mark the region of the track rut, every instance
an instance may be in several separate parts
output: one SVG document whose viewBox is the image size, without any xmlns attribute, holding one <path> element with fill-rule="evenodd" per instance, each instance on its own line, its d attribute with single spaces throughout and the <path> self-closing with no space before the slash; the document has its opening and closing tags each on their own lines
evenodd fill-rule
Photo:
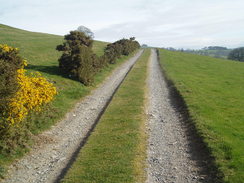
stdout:
<svg viewBox="0 0 244 183">
<path fill-rule="evenodd" d="M 147 183 L 207 183 L 214 182 L 207 167 L 208 161 L 206 153 L 197 139 L 194 135 L 194 131 L 189 124 L 185 120 L 184 114 L 179 111 L 179 106 L 174 105 L 176 98 L 172 97 L 172 92 L 173 92 L 165 79 L 157 57 L 156 50 L 153 49 L 149 63 L 149 74 L 147 82 L 148 88 L 148 103 L 146 111 L 148 118 L 148 128 L 149 138 L 147 155 L 148 153 Z"/>
</svg>

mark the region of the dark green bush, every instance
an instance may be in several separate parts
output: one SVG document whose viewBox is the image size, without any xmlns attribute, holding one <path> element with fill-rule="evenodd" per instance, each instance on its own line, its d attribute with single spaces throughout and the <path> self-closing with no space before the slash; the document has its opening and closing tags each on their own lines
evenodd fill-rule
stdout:
<svg viewBox="0 0 244 183">
<path fill-rule="evenodd" d="M 21 66 L 23 63 L 23 59 L 18 55 L 19 53 L 17 49 L 9 47 L 10 46 L 4 45 L 0 45 L 0 120 L 2 120 L 3 119 L 4 111 L 6 111 L 6 107 L 9 100 L 16 92 L 18 89 L 17 74 L 17 70 L 21 68 Z M 0 125 L 4 125 L 2 121 L 0 121 Z"/>
<path fill-rule="evenodd" d="M 0 45 L 0 154 L 8 153 L 16 150 L 17 147 L 24 146 L 25 139 L 26 135 L 22 135 L 28 133 L 25 128 L 23 128 L 24 123 L 22 123 L 16 128 L 15 126 L 9 125 L 9 123 L 6 119 L 6 115 L 8 111 L 7 107 L 10 100 L 19 89 L 19 85 L 17 79 L 18 74 L 17 70 L 20 69 L 23 64 L 23 59 L 19 55 L 18 49 L 10 47 L 6 45 Z"/>
<path fill-rule="evenodd" d="M 88 85 L 92 83 L 93 82 L 93 78 L 96 71 L 94 65 L 97 59 L 95 55 L 93 53 L 90 48 L 87 47 L 82 45 L 83 46 L 78 46 L 79 48 L 79 52 L 76 52 L 79 54 L 75 54 L 72 59 L 73 59 L 74 63 L 77 63 L 75 68 L 71 71 L 72 74 L 77 77 L 79 81 L 86 85 Z"/>
<path fill-rule="evenodd" d="M 109 44 L 106 46 L 104 55 L 105 55 L 106 58 L 108 63 L 113 64 L 114 64 L 117 58 L 119 58 L 122 54 L 123 49 L 121 44 L 120 44 L 116 42 L 115 43 Z"/>
<path fill-rule="evenodd" d="M 129 39 L 122 39 L 115 42 L 107 45 L 104 51 L 104 55 L 98 58 L 92 51 L 92 46 L 93 40 L 88 36 L 84 32 L 72 31 L 64 37 L 65 41 L 62 45 L 58 45 L 56 49 L 63 52 L 63 53 L 59 60 L 59 66 L 61 70 L 77 79 L 84 84 L 87 85 L 91 84 L 93 82 L 93 78 L 96 72 L 100 71 L 104 67 L 108 64 L 114 64 L 118 58 L 122 55 L 128 55 L 140 47 L 139 43 L 133 37 Z"/>
<path fill-rule="evenodd" d="M 82 32 L 75 31 L 71 31 L 70 34 L 64 36 L 66 37 L 64 39 L 67 41 L 61 45 L 58 45 L 56 49 L 59 51 L 63 51 L 63 53 L 59 60 L 59 67 L 67 74 L 71 75 L 76 78 L 85 85 L 88 85 L 92 83 L 93 79 L 93 77 L 96 71 L 100 66 L 97 60 L 98 60 L 97 56 L 93 53 L 92 49 L 92 45 L 93 41 L 89 36 L 87 36 Z"/>
<path fill-rule="evenodd" d="M 239 61 L 244 62 L 244 47 L 240 47 L 242 48 L 237 48 L 231 51 L 228 56 L 228 59 L 235 60 Z"/>
<path fill-rule="evenodd" d="M 105 52 L 104 54 L 108 62 L 108 63 L 113 64 L 115 63 L 117 58 L 118 58 L 122 55 L 126 55 L 127 56 L 134 51 L 140 47 L 140 45 L 137 41 L 136 42 L 134 37 L 133 37 L 129 39 L 122 39 L 115 42 L 111 44 L 108 44 L 106 48 L 105 47 Z"/>
</svg>

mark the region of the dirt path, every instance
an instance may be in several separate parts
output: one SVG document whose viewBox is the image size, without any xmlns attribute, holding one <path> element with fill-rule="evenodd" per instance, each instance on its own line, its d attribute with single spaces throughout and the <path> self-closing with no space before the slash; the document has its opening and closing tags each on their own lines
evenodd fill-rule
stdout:
<svg viewBox="0 0 244 183">
<path fill-rule="evenodd" d="M 87 134 L 91 128 L 93 128 L 99 117 L 110 100 L 117 88 L 123 80 L 126 75 L 139 57 L 143 51 L 139 51 L 135 56 L 127 61 L 118 68 L 107 78 L 105 82 L 77 105 L 72 112 L 68 113 L 65 119 L 49 130 L 40 135 L 40 143 L 37 147 L 32 149 L 30 153 L 14 164 L 12 166 L 9 172 L 10 177 L 6 178 L 3 182 L 13 183 L 28 183 L 55 182 L 63 170 L 69 163 L 77 149 L 77 147 L 81 147 Z"/>
<path fill-rule="evenodd" d="M 200 150 L 194 149 L 194 145 L 191 141 L 189 137 L 192 134 L 187 133 L 187 127 L 182 120 L 181 114 L 175 109 L 171 99 L 170 92 L 161 70 L 160 66 L 157 59 L 156 51 L 152 49 L 152 54 L 149 63 L 149 70 L 148 85 L 149 91 L 147 112 L 148 116 L 149 143 L 148 146 L 148 169 L 147 167 L 148 176 L 147 183 L 187 183 L 212 182 L 210 177 L 206 176 L 205 171 L 204 159 L 202 159 L 201 154 L 196 151 Z"/>
</svg>

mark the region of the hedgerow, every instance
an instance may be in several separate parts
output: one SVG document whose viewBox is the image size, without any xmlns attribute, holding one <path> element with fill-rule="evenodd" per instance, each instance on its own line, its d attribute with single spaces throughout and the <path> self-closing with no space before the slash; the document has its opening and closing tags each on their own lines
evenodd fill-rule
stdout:
<svg viewBox="0 0 244 183">
<path fill-rule="evenodd" d="M 113 64 L 115 63 L 117 58 L 120 58 L 121 55 L 125 55 L 127 56 L 134 51 L 140 47 L 140 44 L 136 41 L 134 37 L 133 37 L 129 39 L 122 39 L 110 44 L 109 43 L 105 49 L 105 50 L 104 54 L 107 59 L 108 63 Z"/>
<path fill-rule="evenodd" d="M 92 84 L 94 75 L 98 72 L 104 67 L 108 64 L 114 64 L 118 58 L 122 55 L 128 55 L 140 47 L 139 43 L 133 37 L 129 39 L 122 39 L 111 44 L 107 45 L 104 51 L 104 56 L 98 57 L 93 53 L 92 48 L 93 41 L 91 37 L 87 36 L 85 33 L 77 31 L 72 31 L 64 37 L 65 41 L 62 45 L 58 45 L 56 49 L 63 52 L 62 56 L 59 59 L 59 66 L 62 71 L 67 74 L 77 79 L 86 86 Z"/>
</svg>

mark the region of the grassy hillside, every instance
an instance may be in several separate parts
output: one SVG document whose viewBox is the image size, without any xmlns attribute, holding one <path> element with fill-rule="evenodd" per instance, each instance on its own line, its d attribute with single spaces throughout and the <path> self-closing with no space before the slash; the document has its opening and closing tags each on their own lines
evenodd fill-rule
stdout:
<svg viewBox="0 0 244 183">
<path fill-rule="evenodd" d="M 102 70 L 102 72 L 97 73 L 95 77 L 95 81 L 94 86 L 86 87 L 79 82 L 70 79 L 60 74 L 58 66 L 58 59 L 61 54 L 55 49 L 57 45 L 63 43 L 63 37 L 55 35 L 40 33 L 36 33 L 22 30 L 14 28 L 0 24 L 0 44 L 7 44 L 14 47 L 18 47 L 20 51 L 21 56 L 28 60 L 27 71 L 38 71 L 46 78 L 50 81 L 52 81 L 57 88 L 58 94 L 55 98 L 54 102 L 46 109 L 42 113 L 38 114 L 34 114 L 31 116 L 32 126 L 32 133 L 38 133 L 48 128 L 53 124 L 62 118 L 74 105 L 79 100 L 86 95 L 102 81 L 107 77 L 112 70 L 129 57 L 122 56 L 117 62 L 117 64 L 110 65 Z M 0 154 L 0 178 L 3 171 L 2 166 L 5 166 L 15 158 L 19 156 L 23 151 L 22 150 L 16 154 L 8 155 Z M 94 41 L 93 50 L 99 55 L 103 54 L 103 50 L 107 43 L 98 41 Z"/>
<path fill-rule="evenodd" d="M 11 46 L 18 47 L 20 50 L 21 55 L 22 55 L 27 58 L 29 63 L 32 64 L 39 65 L 43 65 L 47 66 L 47 64 L 50 65 L 55 63 L 57 66 L 57 60 L 60 54 L 58 51 L 55 51 L 57 45 L 62 43 L 63 41 L 63 36 L 59 36 L 50 34 L 31 32 L 11 27 L 1 24 L 0 25 L 0 44 L 7 44 Z M 94 41 L 93 49 L 96 54 L 98 55 L 102 55 L 103 53 L 103 49 L 107 44 L 106 42 L 96 41 Z"/>
<path fill-rule="evenodd" d="M 82 85 L 78 82 L 62 76 L 60 73 L 58 66 L 58 59 L 61 55 L 56 49 L 56 45 L 63 43 L 63 36 L 51 35 L 52 34 L 39 33 L 31 32 L 15 28 L 0 24 L 0 44 L 7 44 L 11 46 L 19 48 L 21 56 L 28 60 L 28 65 L 27 70 L 32 71 L 38 71 L 47 78 L 55 83 L 59 93 L 54 103 L 56 109 L 63 114 L 67 111 L 66 105 L 69 106 L 74 105 L 75 101 L 85 95 L 89 92 L 89 88 Z M 93 49 L 98 55 L 102 55 L 104 47 L 108 44 L 107 43 L 98 41 L 94 41 Z M 42 125 L 39 127 L 43 128 L 50 125 L 47 123 L 53 123 L 48 119 L 46 125 Z M 57 116 L 53 117 L 56 119 Z"/>
<path fill-rule="evenodd" d="M 220 169 L 224 174 L 224 181 L 230 183 L 238 183 L 243 181 L 244 177 L 244 111 L 244 63 L 230 61 L 221 59 L 217 59 L 205 56 L 201 56 L 178 52 L 172 52 L 164 50 L 160 50 L 160 61 L 168 77 L 173 80 L 173 81 L 183 97 L 199 133 L 203 136 L 204 140 L 212 152 Z"/>
</svg>

